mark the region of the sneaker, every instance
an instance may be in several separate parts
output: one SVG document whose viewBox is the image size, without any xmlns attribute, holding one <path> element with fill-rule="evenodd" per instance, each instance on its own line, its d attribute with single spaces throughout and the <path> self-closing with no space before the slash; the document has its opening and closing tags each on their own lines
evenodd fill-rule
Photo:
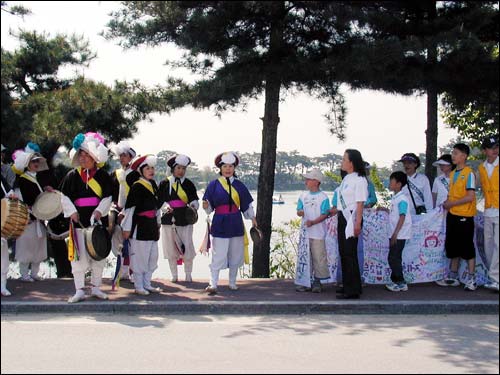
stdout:
<svg viewBox="0 0 500 375">
<path fill-rule="evenodd" d="M 31 283 L 35 281 L 34 280 L 30 275 L 26 275 L 22 276 L 21 277 L 19 280 L 22 282 L 27 282 Z"/>
<path fill-rule="evenodd" d="M 83 290 L 80 289 L 76 291 L 75 295 L 71 297 L 68 299 L 68 303 L 76 303 L 82 301 L 86 298 L 85 294 Z"/>
<path fill-rule="evenodd" d="M 10 291 L 8 289 L 4 288 L 5 289 L 1 289 L 1 295 L 5 297 L 11 296 L 12 295 Z"/>
<path fill-rule="evenodd" d="M 499 283 L 494 281 L 492 281 L 483 285 L 484 288 L 494 291 L 499 292 Z"/>
<path fill-rule="evenodd" d="M 98 287 L 92 287 L 91 295 L 99 299 L 106 300 L 108 299 L 108 295 L 100 290 Z"/>
<path fill-rule="evenodd" d="M 456 287 L 460 285 L 459 279 L 453 278 L 448 277 L 442 280 L 436 281 L 436 284 L 440 286 L 446 287 L 450 286 L 452 287 Z"/>
<path fill-rule="evenodd" d="M 306 287 L 301 285 L 299 285 L 295 287 L 295 291 L 298 292 L 306 292 L 311 291 L 311 288 Z"/>
<path fill-rule="evenodd" d="M 135 289 L 135 293 L 141 295 L 146 296 L 150 294 L 150 292 L 144 289 Z"/>
<path fill-rule="evenodd" d="M 314 282 L 312 286 L 311 292 L 312 291 L 314 293 L 321 293 L 322 289 L 321 283 L 319 282 Z"/>
<path fill-rule="evenodd" d="M 30 277 L 35 281 L 40 281 L 44 279 L 38 275 L 31 275 Z"/>
<path fill-rule="evenodd" d="M 470 278 L 472 279 L 467 280 L 467 281 L 464 286 L 464 290 L 467 291 L 475 291 L 477 289 L 477 285 L 474 279 Z"/>
<path fill-rule="evenodd" d="M 217 294 L 217 288 L 215 287 L 213 287 L 209 285 L 209 286 L 206 287 L 205 290 L 208 294 L 209 295 L 213 295 Z"/>
<path fill-rule="evenodd" d="M 193 280 L 191 275 L 190 274 L 186 274 L 185 278 L 185 282 L 192 282 Z"/>
<path fill-rule="evenodd" d="M 150 286 L 152 287 L 145 287 L 145 290 L 149 291 L 151 293 L 161 293 L 163 290 L 159 287 L 154 287 Z"/>
<path fill-rule="evenodd" d="M 401 291 L 408 291 L 408 285 L 405 283 L 400 283 L 401 284 L 398 284 L 400 292 Z"/>
<path fill-rule="evenodd" d="M 177 283 L 178 281 L 178 277 L 173 277 L 169 280 L 173 283 Z"/>
<path fill-rule="evenodd" d="M 239 289 L 239 287 L 235 285 L 230 285 L 228 286 L 229 290 L 234 291 L 240 290 Z"/>
<path fill-rule="evenodd" d="M 393 282 L 389 283 L 391 284 L 386 284 L 385 287 L 388 290 L 394 292 L 398 292 L 402 290 L 400 285 Z"/>
</svg>

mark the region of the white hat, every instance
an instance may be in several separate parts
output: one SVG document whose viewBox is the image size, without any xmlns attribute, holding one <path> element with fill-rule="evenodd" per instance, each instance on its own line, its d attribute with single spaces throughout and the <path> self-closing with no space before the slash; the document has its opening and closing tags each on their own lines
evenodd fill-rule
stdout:
<svg viewBox="0 0 500 375">
<path fill-rule="evenodd" d="M 240 158 L 237 153 L 233 152 L 234 151 L 230 151 L 228 152 L 224 152 L 216 156 L 215 161 L 215 166 L 220 167 L 224 164 L 233 164 L 235 167 L 239 165 L 240 161 Z"/>
<path fill-rule="evenodd" d="M 453 164 L 452 159 L 450 154 L 446 154 L 441 156 L 440 155 L 439 159 L 431 164 L 436 167 L 437 167 L 440 165 L 451 165 Z"/>
<path fill-rule="evenodd" d="M 157 163 L 157 158 L 156 156 L 151 154 L 147 154 L 147 155 L 137 157 L 131 164 L 131 169 L 139 171 L 141 166 L 147 165 L 151 167 L 155 167 Z"/>
<path fill-rule="evenodd" d="M 40 165 L 38 171 L 48 170 L 48 166 L 46 160 L 40 153 L 36 152 L 26 152 L 21 150 L 17 150 L 13 155 L 15 169 L 22 173 L 28 166 L 31 161 L 36 159 L 40 159 Z"/>
<path fill-rule="evenodd" d="M 136 157 L 136 153 L 134 149 L 130 146 L 128 142 L 124 141 L 121 141 L 111 149 L 116 156 L 120 156 L 121 154 L 128 153 L 132 158 Z"/>
<path fill-rule="evenodd" d="M 191 163 L 191 159 L 187 156 L 182 154 L 172 155 L 167 161 L 167 165 L 171 168 L 173 168 L 177 165 L 180 165 L 186 167 Z"/>
<path fill-rule="evenodd" d="M 322 183 L 324 176 L 320 170 L 316 168 L 311 170 L 302 176 L 305 177 L 303 178 L 316 180 Z"/>
<path fill-rule="evenodd" d="M 76 167 L 79 166 L 78 155 L 78 151 L 82 150 L 86 152 L 98 163 L 105 163 L 108 158 L 108 148 L 104 144 L 104 138 L 98 133 L 91 132 L 87 132 L 85 135 L 80 133 L 74 138 L 73 143 L 73 148 L 70 152 L 70 157 L 72 160 L 72 166 Z"/>
<path fill-rule="evenodd" d="M 439 160 L 435 161 L 432 165 L 436 167 L 440 165 L 451 165 L 451 164 L 443 160 Z"/>
</svg>

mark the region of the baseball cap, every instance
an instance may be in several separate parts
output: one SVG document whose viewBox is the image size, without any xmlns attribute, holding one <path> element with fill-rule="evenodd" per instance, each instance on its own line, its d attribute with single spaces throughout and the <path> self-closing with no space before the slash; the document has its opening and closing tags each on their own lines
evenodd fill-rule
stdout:
<svg viewBox="0 0 500 375">
<path fill-rule="evenodd" d="M 312 170 L 304 174 L 303 177 L 307 179 L 318 180 L 316 181 L 322 182 L 324 177 L 322 173 L 319 169 L 312 169 Z"/>
<path fill-rule="evenodd" d="M 417 168 L 421 164 L 420 159 L 416 154 L 412 153 L 405 153 L 398 162 L 411 161 L 416 163 L 417 164 Z"/>
<path fill-rule="evenodd" d="M 491 135 L 489 136 L 488 136 L 483 139 L 482 146 L 483 149 L 488 148 L 492 148 L 495 146 L 499 144 L 499 139 L 498 135 Z"/>
</svg>

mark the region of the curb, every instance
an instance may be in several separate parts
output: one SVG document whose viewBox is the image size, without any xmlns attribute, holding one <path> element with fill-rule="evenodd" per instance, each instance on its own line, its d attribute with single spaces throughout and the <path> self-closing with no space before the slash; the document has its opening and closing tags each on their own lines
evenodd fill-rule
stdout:
<svg viewBox="0 0 500 375">
<path fill-rule="evenodd" d="M 65 302 L 1 302 L 1 314 L 47 313 L 58 314 L 102 313 L 121 314 L 135 313 L 146 314 L 164 315 L 181 314 L 229 314 L 252 315 L 287 314 L 419 314 L 499 314 L 499 301 L 425 301 L 373 301 L 350 301 L 306 302 L 301 301 L 249 302 L 208 301 L 190 302 L 158 302 L 154 301 L 136 302 L 92 302 L 88 301 L 76 304 L 69 304 Z"/>
</svg>

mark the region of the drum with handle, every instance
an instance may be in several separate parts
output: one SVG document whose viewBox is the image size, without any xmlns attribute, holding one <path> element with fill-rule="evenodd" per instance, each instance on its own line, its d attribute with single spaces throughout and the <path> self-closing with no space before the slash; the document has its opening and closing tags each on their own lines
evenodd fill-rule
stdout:
<svg viewBox="0 0 500 375">
<path fill-rule="evenodd" d="M 3 198 L 1 201 L 1 236 L 6 239 L 16 239 L 22 234 L 29 222 L 30 217 L 29 216 L 28 206 L 19 200 L 15 199 Z"/>
<path fill-rule="evenodd" d="M 50 239 L 55 240 L 63 240 L 69 236 L 69 218 L 65 218 L 62 213 L 58 215 L 58 216 L 48 221 L 47 228 L 47 234 Z"/>
<path fill-rule="evenodd" d="M 253 226 L 250 230 L 250 235 L 252 239 L 252 240 L 255 244 L 259 244 L 263 237 L 262 231 L 257 227 Z"/>
<path fill-rule="evenodd" d="M 186 207 L 185 216 L 186 222 L 191 225 L 196 223 L 198 220 L 198 216 L 197 212 L 193 207 L 189 206 Z"/>
<path fill-rule="evenodd" d="M 90 227 L 84 229 L 85 246 L 89 255 L 95 260 L 99 261 L 104 259 L 108 256 L 111 251 L 111 237 L 109 233 L 107 228 L 101 224 L 96 223 L 96 224 Z"/>
<path fill-rule="evenodd" d="M 61 197 L 62 193 L 56 190 L 51 191 L 46 191 L 38 195 L 32 208 L 32 213 L 37 219 L 42 220 L 50 220 L 56 217 L 63 212 Z"/>
</svg>

